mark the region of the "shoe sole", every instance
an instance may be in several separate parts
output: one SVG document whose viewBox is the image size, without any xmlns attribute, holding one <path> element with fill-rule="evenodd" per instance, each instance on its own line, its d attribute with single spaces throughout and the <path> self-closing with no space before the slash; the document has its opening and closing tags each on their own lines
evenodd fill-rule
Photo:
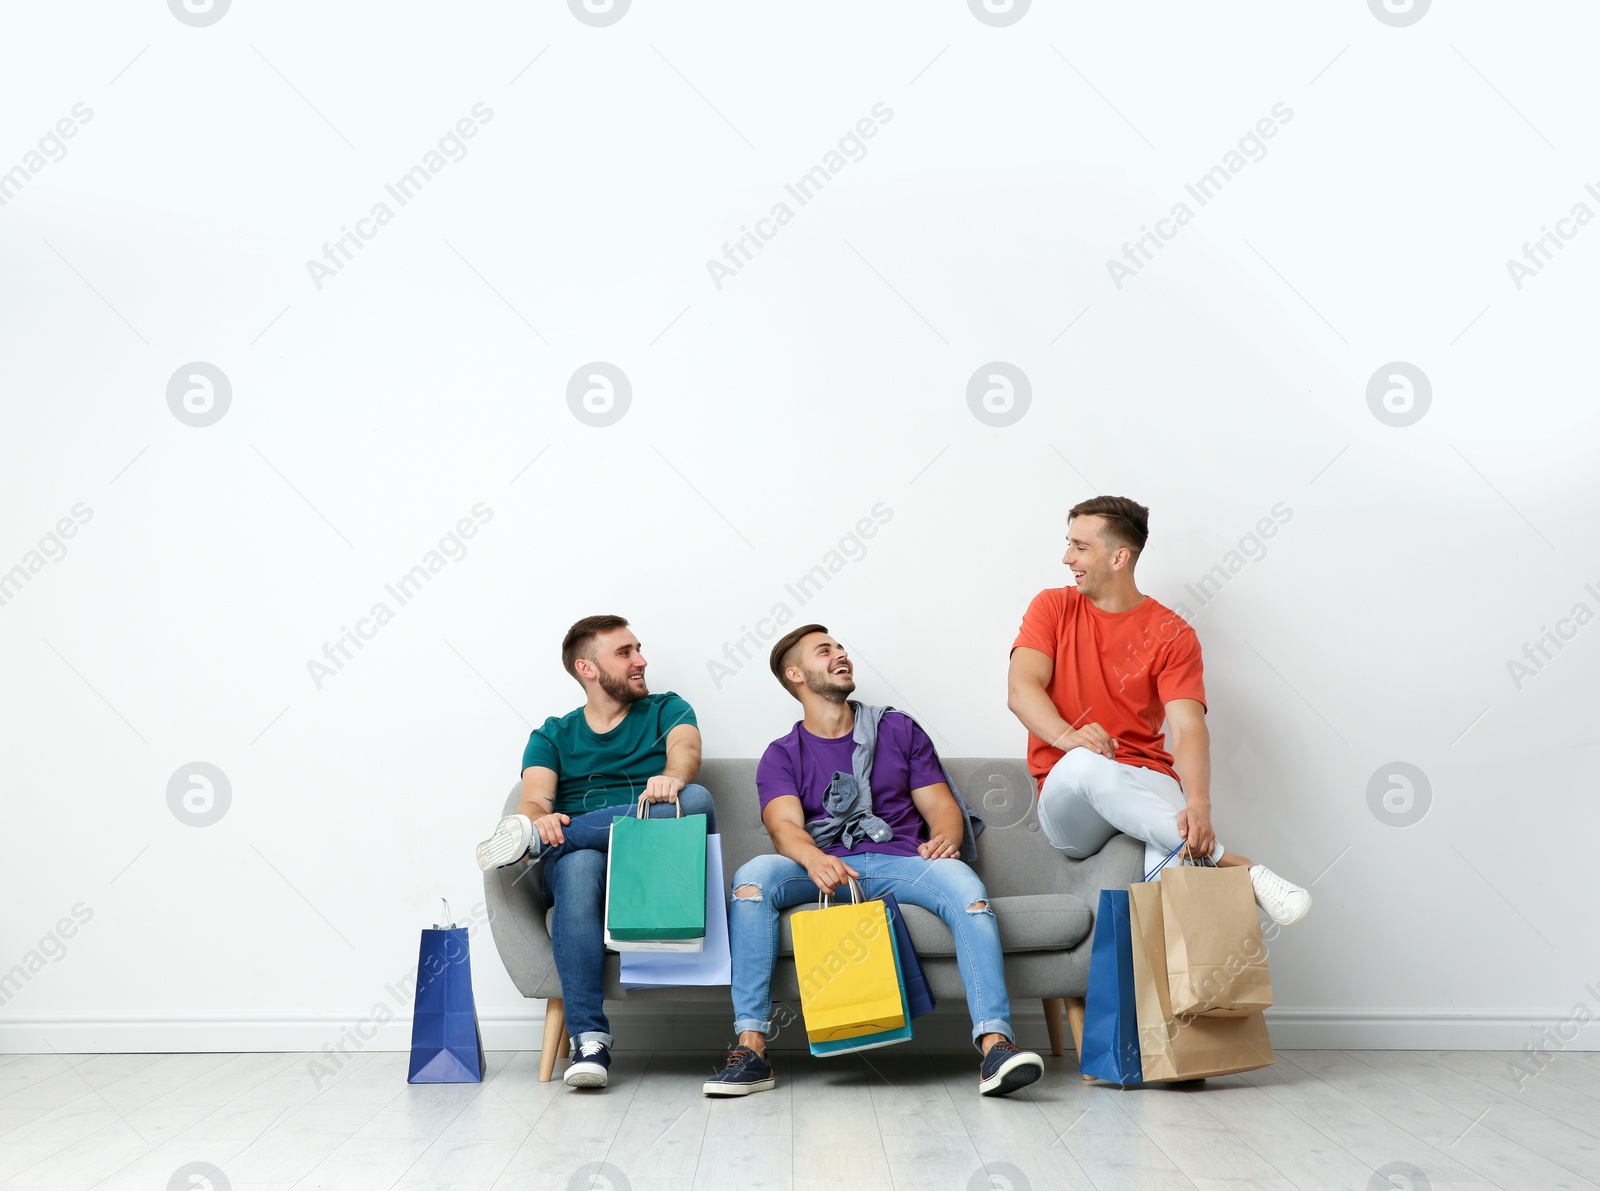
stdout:
<svg viewBox="0 0 1600 1191">
<path fill-rule="evenodd" d="M 1304 904 L 1298 913 L 1286 919 L 1279 919 L 1266 910 L 1269 918 L 1279 926 L 1294 925 L 1304 918 L 1309 911 L 1311 904 L 1309 894 Z"/>
<path fill-rule="evenodd" d="M 564 1077 L 564 1082 L 568 1087 L 593 1089 L 607 1086 L 608 1070 L 595 1064 L 579 1063 L 570 1066 Z"/>
<path fill-rule="evenodd" d="M 1039 1080 L 1043 1072 L 1043 1060 L 1035 1055 L 1019 1055 L 1007 1061 L 991 1078 L 980 1082 L 980 1094 L 987 1096 L 1006 1096 Z"/>
<path fill-rule="evenodd" d="M 491 837 L 477 845 L 476 856 L 480 870 L 486 872 L 515 862 L 528 850 L 532 833 L 525 833 L 522 818 L 516 814 L 502 818 Z"/>
<path fill-rule="evenodd" d="M 704 1095 L 716 1097 L 728 1097 L 741 1096 L 774 1089 L 776 1077 L 745 1084 L 732 1084 L 710 1081 L 703 1085 Z"/>
</svg>

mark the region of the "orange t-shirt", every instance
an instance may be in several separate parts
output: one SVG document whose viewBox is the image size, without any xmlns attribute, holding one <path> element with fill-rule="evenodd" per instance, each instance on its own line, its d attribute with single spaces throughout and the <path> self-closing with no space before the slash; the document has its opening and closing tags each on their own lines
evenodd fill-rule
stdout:
<svg viewBox="0 0 1600 1191">
<path fill-rule="evenodd" d="M 1033 649 L 1053 659 L 1054 667 L 1047 690 L 1060 715 L 1075 728 L 1096 722 L 1118 741 L 1115 760 L 1177 777 L 1161 731 L 1165 716 L 1164 704 L 1175 699 L 1193 699 L 1205 704 L 1200 646 L 1196 634 L 1181 616 L 1149 597 L 1129 611 L 1114 614 L 1103 612 L 1071 586 L 1043 591 L 1029 604 L 1013 646 Z M 1035 779 L 1041 782 L 1064 752 L 1029 733 L 1028 764 Z"/>
</svg>

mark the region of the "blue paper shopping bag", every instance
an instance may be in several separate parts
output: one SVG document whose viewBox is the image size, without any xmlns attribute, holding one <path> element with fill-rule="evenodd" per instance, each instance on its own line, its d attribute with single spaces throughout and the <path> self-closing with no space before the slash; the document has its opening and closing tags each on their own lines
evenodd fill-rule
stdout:
<svg viewBox="0 0 1600 1191">
<path fill-rule="evenodd" d="M 879 897 L 887 906 L 889 920 L 895 936 L 896 953 L 905 990 L 910 1018 L 920 1017 L 936 1009 L 936 1001 L 928 984 L 894 894 L 885 892 Z"/>
<path fill-rule="evenodd" d="M 1126 889 L 1102 889 L 1092 942 L 1080 1065 L 1081 1073 L 1123 1085 L 1142 1083 L 1142 1067 L 1136 1013 L 1129 897 Z"/>
<path fill-rule="evenodd" d="M 475 1010 L 470 969 L 467 928 L 454 925 L 446 903 L 441 923 L 422 931 L 417 977 L 408 1083 L 482 1082 L 484 1068 L 484 1054 Z"/>
</svg>

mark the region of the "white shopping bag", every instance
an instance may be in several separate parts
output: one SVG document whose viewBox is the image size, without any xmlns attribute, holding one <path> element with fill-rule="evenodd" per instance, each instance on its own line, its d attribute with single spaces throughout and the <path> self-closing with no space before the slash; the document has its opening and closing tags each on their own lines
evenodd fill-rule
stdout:
<svg viewBox="0 0 1600 1191">
<path fill-rule="evenodd" d="M 707 888 L 706 932 L 703 951 L 695 954 L 631 951 L 621 952 L 620 982 L 625 989 L 686 986 L 725 986 L 731 984 L 731 958 L 728 923 L 728 891 L 724 876 L 720 834 L 707 836 L 706 884 Z"/>
</svg>

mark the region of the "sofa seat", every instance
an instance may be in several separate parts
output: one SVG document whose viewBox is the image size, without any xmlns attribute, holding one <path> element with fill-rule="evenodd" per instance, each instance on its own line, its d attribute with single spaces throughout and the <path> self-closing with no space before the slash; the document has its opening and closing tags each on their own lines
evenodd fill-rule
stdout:
<svg viewBox="0 0 1600 1191">
<path fill-rule="evenodd" d="M 1007 954 L 1068 950 L 1086 938 L 1092 929 L 1093 911 L 1074 895 L 1058 893 L 1003 896 L 990 899 L 1000 930 L 1002 951 Z M 939 958 L 956 956 L 954 935 L 935 914 L 917 906 L 901 906 L 918 957 Z M 810 903 L 781 912 L 779 955 L 793 958 L 791 915 L 816 906 Z M 545 916 L 547 932 L 553 927 L 553 908 Z"/>
</svg>

